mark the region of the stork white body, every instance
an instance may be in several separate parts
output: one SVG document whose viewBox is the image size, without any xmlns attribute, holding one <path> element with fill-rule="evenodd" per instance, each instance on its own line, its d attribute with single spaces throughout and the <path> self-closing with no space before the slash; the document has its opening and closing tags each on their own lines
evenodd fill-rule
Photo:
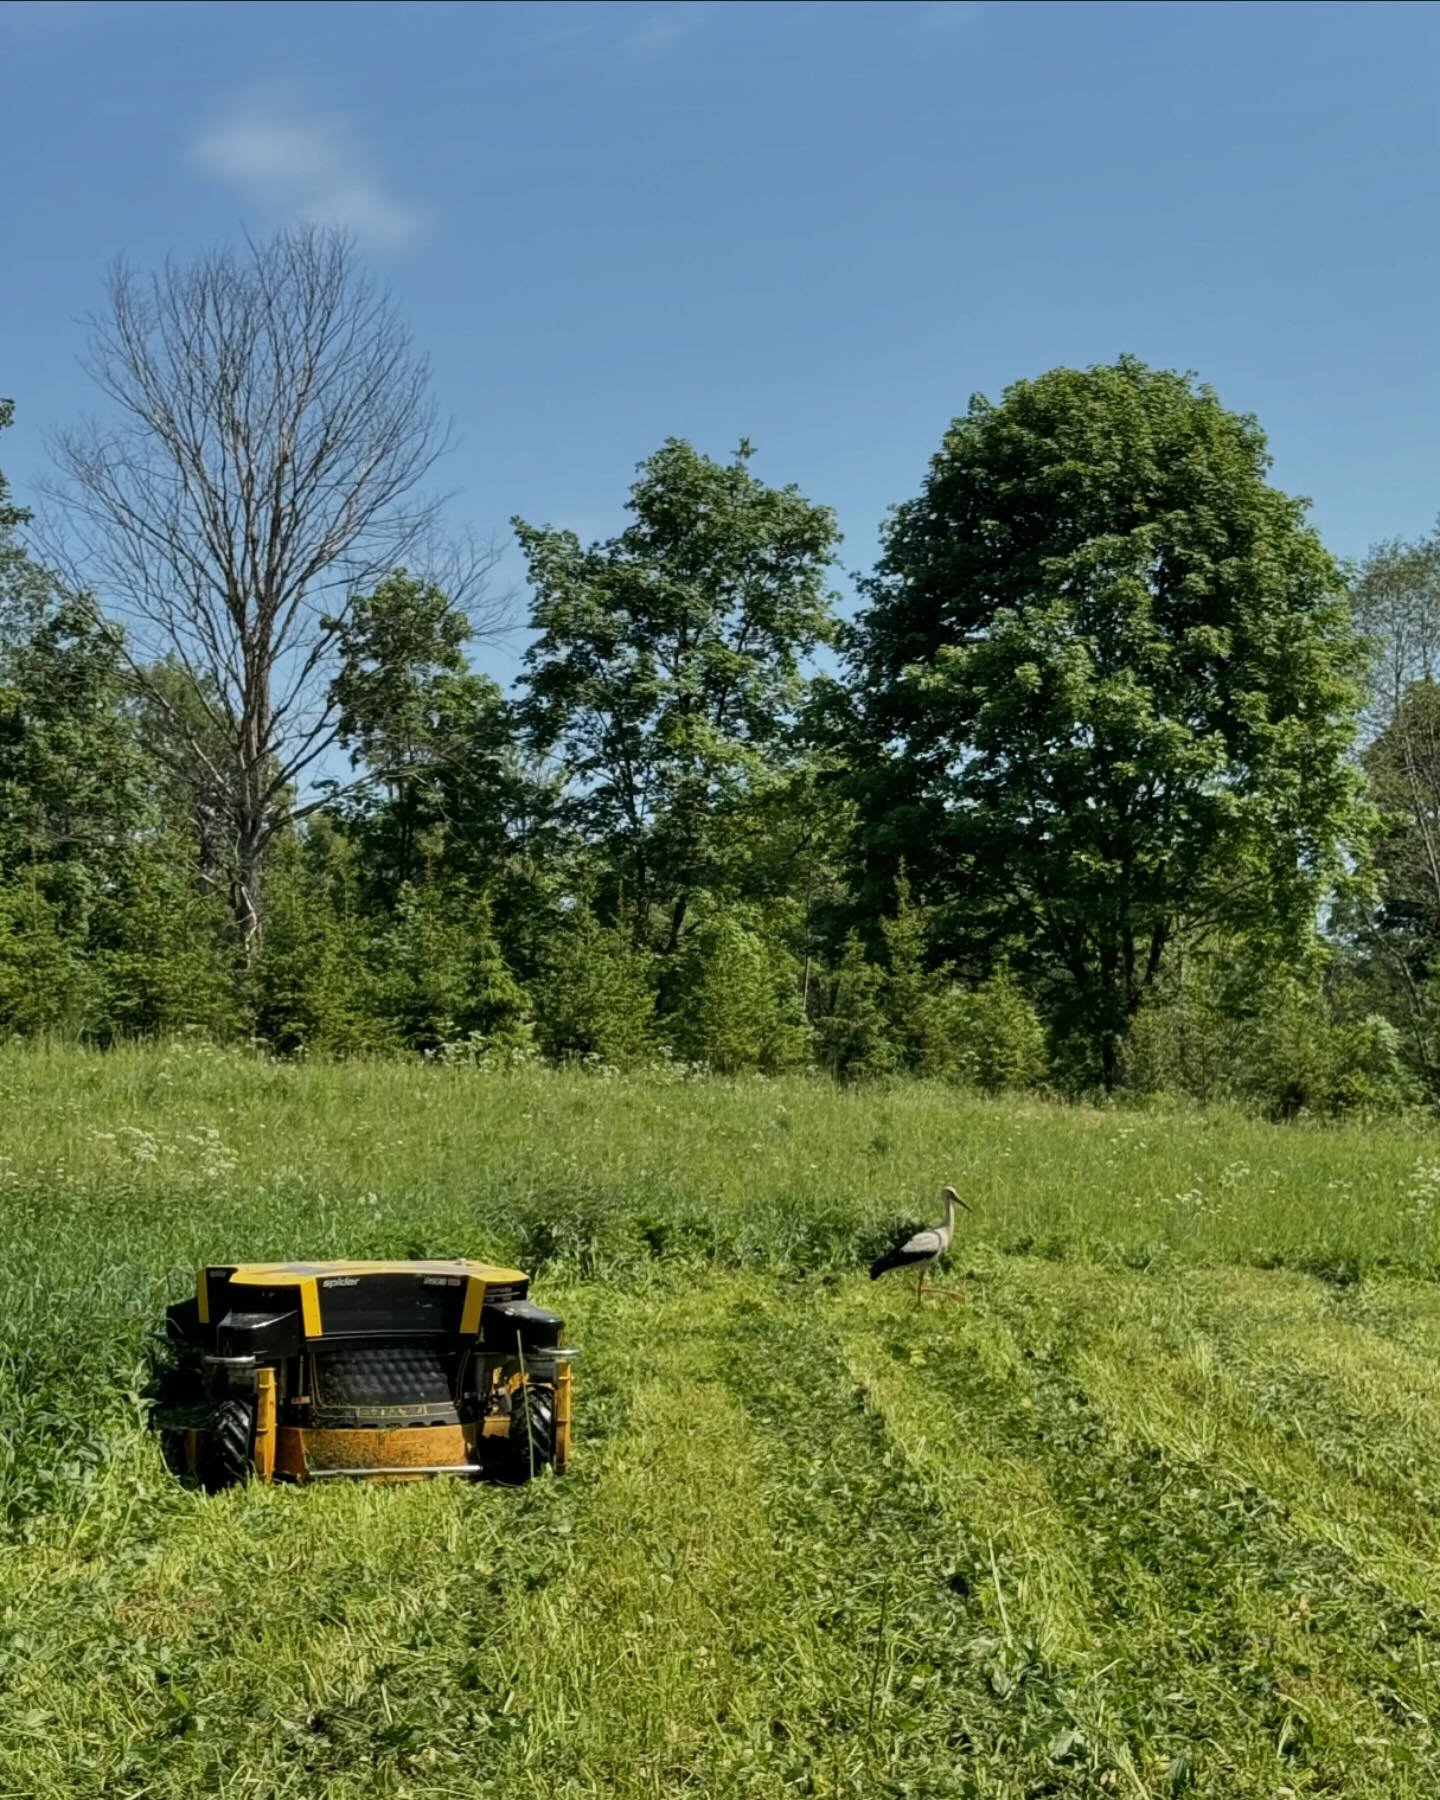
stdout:
<svg viewBox="0 0 1440 1800">
<path fill-rule="evenodd" d="M 926 1271 L 949 1249 L 955 1230 L 957 1205 L 967 1211 L 972 1210 L 948 1184 L 940 1191 L 945 1210 L 944 1221 L 914 1234 L 874 1263 L 869 1271 L 873 1280 L 892 1268 L 917 1269 L 917 1305 L 923 1300 Z"/>
</svg>

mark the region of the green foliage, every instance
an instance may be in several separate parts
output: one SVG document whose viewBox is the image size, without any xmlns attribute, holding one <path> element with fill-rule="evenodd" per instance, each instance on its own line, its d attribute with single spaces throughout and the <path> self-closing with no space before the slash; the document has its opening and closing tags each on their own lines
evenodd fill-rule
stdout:
<svg viewBox="0 0 1440 1800">
<path fill-rule="evenodd" d="M 565 814 L 597 854 L 615 906 L 627 906 L 639 931 L 671 952 L 678 946 L 691 896 L 702 890 L 723 894 L 726 857 L 736 841 L 733 822 L 791 755 L 791 730 L 804 692 L 800 660 L 833 631 L 824 582 L 837 539 L 833 514 L 790 488 L 769 488 L 751 475 L 744 443 L 728 465 L 715 462 L 673 439 L 642 465 L 628 503 L 633 520 L 618 537 L 585 549 L 571 532 L 514 522 L 536 597 L 532 624 L 539 636 L 527 654 L 521 719 L 536 751 L 560 753 L 573 783 Z"/>
<path fill-rule="evenodd" d="M 588 908 L 582 908 L 555 929 L 549 943 L 546 967 L 536 990 L 536 1025 L 543 1052 L 556 1061 L 593 1061 L 617 1069 L 646 1062 L 658 1048 L 650 1030 L 656 1002 L 652 956 L 635 948 L 626 932 L 598 921 Z"/>
<path fill-rule="evenodd" d="M 1363 758 L 1372 796 L 1386 827 L 1376 849 L 1384 904 L 1395 914 L 1405 913 L 1417 923 L 1422 915 L 1429 937 L 1440 940 L 1440 683 L 1428 677 L 1408 684 L 1398 696 L 1392 716 L 1366 748 Z"/>
<path fill-rule="evenodd" d="M 678 1057 L 725 1074 L 757 1069 L 770 1074 L 799 1066 L 808 1061 L 810 1033 L 801 1007 L 800 972 L 792 958 L 768 936 L 761 921 L 751 921 L 732 912 L 708 908 L 692 923 L 667 990 L 667 1036 Z"/>
<path fill-rule="evenodd" d="M 193 853 L 185 841 L 162 837 L 129 843 L 120 854 L 114 880 L 94 907 L 89 941 L 103 991 L 103 1006 L 95 1032 L 104 1038 L 164 1038 L 186 1030 L 197 1030 L 222 1041 L 241 1030 L 243 1013 L 227 910 L 217 895 L 198 886 Z"/>
<path fill-rule="evenodd" d="M 1046 1032 L 1037 1010 L 1004 964 L 975 989 L 953 991 L 948 1006 L 954 1062 L 960 1079 L 986 1093 L 1022 1090 L 1042 1083 L 1047 1071 Z"/>
<path fill-rule="evenodd" d="M 944 1079 L 992 1093 L 1027 1088 L 1042 1082 L 1047 1070 L 1046 1033 L 1038 1012 L 1004 963 L 974 987 L 960 984 L 950 963 L 927 968 L 930 939 L 935 927 L 935 910 L 915 905 L 908 877 L 903 872 L 896 882 L 895 912 L 880 923 L 888 960 L 883 996 L 889 1039 L 903 1069 L 913 1074 Z"/>
<path fill-rule="evenodd" d="M 896 510 L 850 653 L 859 693 L 852 760 L 872 867 L 904 856 L 924 898 L 947 904 L 954 939 L 1015 945 L 1051 988 L 1059 1024 L 1088 1041 L 1107 1086 L 1117 1080 L 1127 1029 L 1174 940 L 1204 924 L 1288 943 L 1305 936 L 1359 822 L 1349 761 L 1360 659 L 1338 573 L 1296 502 L 1266 483 L 1266 443 L 1255 420 L 1228 413 L 1209 390 L 1124 357 L 1115 366 L 1057 371 L 1011 387 L 998 407 L 978 397 L 949 430 L 920 497 Z"/>
<path fill-rule="evenodd" d="M 334 631 L 341 663 L 330 689 L 342 742 L 377 775 L 390 780 L 404 779 L 434 759 L 440 738 L 438 717 L 448 685 L 466 676 L 464 646 L 472 631 L 467 617 L 439 587 L 396 568 L 370 594 L 354 598 L 344 619 L 328 621 Z"/>
<path fill-rule="evenodd" d="M 318 1052 L 341 1056 L 400 1048 L 378 1001 L 374 925 L 359 907 L 354 847 L 325 815 L 320 815 L 301 832 L 279 839 L 266 868 L 266 930 L 249 974 L 255 1033 L 273 1049 L 286 1056 Z"/>
<path fill-rule="evenodd" d="M 1136 1093 L 1184 1096 L 1203 1104 L 1237 1097 L 1234 1087 L 1251 1043 L 1254 1017 L 1272 983 L 1264 970 L 1236 949 L 1224 945 L 1216 955 L 1192 955 L 1177 961 L 1150 991 L 1134 1025 L 1127 1060 L 1127 1080 Z"/>
<path fill-rule="evenodd" d="M 137 676 L 116 636 L 23 549 L 24 510 L 0 492 L 0 1031 L 116 1040 L 197 1030 L 221 1041 L 251 1037 L 285 1057 L 409 1054 L 492 1067 L 541 1055 L 623 1068 L 668 1058 L 725 1074 L 815 1066 L 845 1080 L 906 1074 L 983 1091 L 1108 1086 L 1239 1101 L 1277 1117 L 1393 1109 L 1440 1093 L 1440 541 L 1378 546 L 1352 584 L 1371 642 L 1373 732 L 1361 764 L 1378 819 L 1375 907 L 1359 855 L 1371 823 L 1349 755 L 1360 656 L 1335 570 L 1295 502 L 1268 486 L 1264 437 L 1193 381 L 1124 359 L 1109 368 L 1053 371 L 954 422 L 919 497 L 896 511 L 850 647 L 849 682 L 807 680 L 806 658 L 836 635 L 826 582 L 838 537 L 829 510 L 754 476 L 748 444 L 722 464 L 673 439 L 640 466 L 621 533 L 585 549 L 571 533 L 517 524 L 535 595 L 533 641 L 516 701 L 468 665 L 468 617 L 443 587 L 397 567 L 319 626 L 325 689 L 293 670 L 352 758 L 353 782 L 280 758 L 297 722 L 251 719 L 270 749 L 247 748 L 221 671 L 197 672 L 181 649 Z"/>
<path fill-rule="evenodd" d="M 507 1053 L 527 1050 L 531 1041 L 528 1000 L 506 965 L 493 936 L 489 903 L 483 898 L 448 889 L 405 887 L 401 890 L 393 921 L 374 946 L 376 1008 L 398 1043 L 423 1053 L 436 1053 L 459 1041 L 477 1049 Z"/>
<path fill-rule="evenodd" d="M 0 468 L 0 650 L 15 639 L 24 637 L 54 604 L 56 585 L 51 575 L 30 557 L 16 534 L 29 522 L 30 512 L 14 503 L 5 473 Z M 0 432 L 13 424 L 14 408 L 11 400 L 0 399 Z"/>
<path fill-rule="evenodd" d="M 0 885 L 0 1034 L 22 1036 L 55 1035 L 77 1039 L 89 1033 L 100 1014 L 100 975 L 85 954 L 84 940 L 67 928 L 62 906 L 48 897 L 36 880 L 21 874 Z"/>
<path fill-rule="evenodd" d="M 953 971 L 948 964 L 932 970 L 927 963 L 933 920 L 931 910 L 914 905 L 909 880 L 902 872 L 896 883 L 896 911 L 880 923 L 889 966 L 883 992 L 889 1039 L 903 1069 L 914 1075 L 948 1077 L 955 1072 L 957 1057 L 955 1008 L 952 1003 Z"/>
<path fill-rule="evenodd" d="M 356 827 L 363 839 L 369 872 L 389 904 L 428 867 L 446 859 L 451 835 L 458 830 L 473 842 L 479 789 L 493 853 L 498 847 L 494 764 L 504 753 L 506 735 L 501 695 L 495 683 L 468 672 L 463 649 L 472 632 L 467 617 L 440 588 L 396 569 L 369 595 L 358 597 L 344 620 L 335 622 L 341 665 L 331 688 L 342 741 L 373 784 L 361 788 L 353 804 Z"/>
<path fill-rule="evenodd" d="M 98 878 L 143 817 L 143 754 L 124 706 L 115 649 L 85 605 L 54 597 L 30 623 L 25 633 L 0 646 L 0 868 L 61 863 L 85 864 Z"/>
<path fill-rule="evenodd" d="M 1252 1040 L 1240 1065 L 1236 1085 L 1242 1096 L 1256 1102 L 1273 1118 L 1288 1119 L 1307 1113 L 1330 1117 L 1356 1111 L 1369 1113 L 1400 1110 L 1417 1099 L 1420 1093 L 1404 1062 L 1399 1033 L 1390 1022 L 1374 1014 L 1350 1021 L 1330 1019 L 1302 985 L 1294 982 L 1272 998 L 1254 1023 Z"/>
<path fill-rule="evenodd" d="M 849 933 L 839 959 L 822 981 L 822 1010 L 816 1024 L 817 1054 L 821 1066 L 839 1079 L 854 1080 L 891 1074 L 901 1066 L 901 1051 L 892 1035 L 892 1022 L 886 1010 L 886 972 L 868 959 L 858 933 Z"/>
<path fill-rule="evenodd" d="M 1384 1016 L 1339 1003 L 1318 954 L 1297 968 L 1258 961 L 1237 948 L 1187 960 L 1180 976 L 1158 986 L 1137 1021 L 1129 1076 L 1137 1091 L 1186 1097 L 1204 1103 L 1227 1100 L 1244 1102 L 1274 1119 L 1396 1112 L 1419 1101 L 1422 1091 L 1408 1065 L 1402 1033 Z"/>
</svg>

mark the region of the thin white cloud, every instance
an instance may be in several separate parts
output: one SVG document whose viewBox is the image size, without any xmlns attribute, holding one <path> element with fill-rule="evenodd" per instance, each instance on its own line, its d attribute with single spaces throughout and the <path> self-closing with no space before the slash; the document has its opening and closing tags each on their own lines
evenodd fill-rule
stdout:
<svg viewBox="0 0 1440 1800">
<path fill-rule="evenodd" d="M 231 112 L 192 145 L 192 158 L 203 169 L 227 182 L 247 202 L 289 220 L 336 225 L 349 230 L 366 249 L 395 251 L 413 242 L 425 222 L 421 211 L 392 194 L 345 119 L 304 113 L 298 106 L 251 102 Z"/>
<path fill-rule="evenodd" d="M 708 23 L 715 8 L 703 0 L 687 0 L 683 3 L 647 10 L 637 24 L 625 35 L 625 46 L 633 56 L 650 59 L 665 55 L 683 40 Z"/>
</svg>

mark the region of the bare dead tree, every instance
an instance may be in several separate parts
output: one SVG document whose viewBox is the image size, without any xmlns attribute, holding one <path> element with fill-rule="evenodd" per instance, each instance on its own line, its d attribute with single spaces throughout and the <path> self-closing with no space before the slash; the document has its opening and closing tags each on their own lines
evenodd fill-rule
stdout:
<svg viewBox="0 0 1440 1800">
<path fill-rule="evenodd" d="M 112 271 L 104 313 L 92 317 L 88 370 L 113 407 L 109 419 L 60 436 L 53 447 L 60 478 L 48 489 L 74 584 L 96 596 L 162 740 L 155 747 L 195 795 L 198 811 L 225 822 L 228 895 L 243 942 L 253 946 L 261 927 L 261 884 L 267 850 L 278 831 L 324 802 L 305 786 L 337 739 L 338 716 L 330 689 L 340 635 L 353 597 L 407 558 L 427 559 L 436 539 L 439 502 L 420 490 L 449 439 L 430 396 L 429 373 L 387 295 L 358 270 L 347 238 L 326 229 L 300 228 L 142 277 L 120 264 Z M 453 597 L 466 604 L 493 555 L 481 552 L 444 571 Z M 177 703 L 176 670 L 189 692 Z"/>
<path fill-rule="evenodd" d="M 1370 647 L 1367 724 L 1370 738 L 1363 755 L 1373 797 L 1390 823 L 1403 821 L 1403 830 L 1386 832 L 1377 851 L 1385 906 L 1370 940 L 1405 1010 L 1414 1056 L 1433 1099 L 1440 1096 L 1440 995 L 1427 975 L 1440 923 L 1440 665 L 1440 529 L 1427 538 L 1413 542 L 1394 540 L 1375 545 L 1361 566 L 1352 587 L 1352 606 Z"/>
<path fill-rule="evenodd" d="M 1368 638 L 1371 654 L 1368 721 L 1372 733 L 1384 730 L 1393 720 L 1409 687 L 1417 681 L 1434 681 L 1440 673 L 1440 529 L 1428 538 L 1413 542 L 1390 540 L 1374 545 L 1358 571 L 1350 592 L 1357 623 Z"/>
</svg>

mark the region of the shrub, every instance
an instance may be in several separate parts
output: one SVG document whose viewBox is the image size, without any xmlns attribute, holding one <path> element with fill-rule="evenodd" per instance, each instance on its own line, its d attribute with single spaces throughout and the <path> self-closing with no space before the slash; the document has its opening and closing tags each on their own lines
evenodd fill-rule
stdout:
<svg viewBox="0 0 1440 1800">
<path fill-rule="evenodd" d="M 489 907 L 484 898 L 449 889 L 407 886 L 401 890 L 393 923 L 375 946 L 381 960 L 376 979 L 380 1016 L 404 1045 L 425 1053 L 435 1053 L 459 1039 L 474 1047 L 506 1052 L 528 1048 L 532 1038 L 527 996 L 505 963 L 492 932 Z"/>
<path fill-rule="evenodd" d="M 201 890 L 187 842 L 166 837 L 156 842 L 128 846 L 120 855 L 117 878 L 95 910 L 90 925 L 96 973 L 103 991 L 96 1033 L 103 1038 L 162 1037 L 183 1031 L 198 1031 L 217 1041 L 234 1036 L 242 1021 L 229 914 L 216 895 Z"/>
<path fill-rule="evenodd" d="M 852 1080 L 891 1074 L 903 1066 L 903 1054 L 895 1042 L 886 1004 L 886 971 L 867 960 L 858 935 L 852 932 L 847 938 L 842 954 L 823 985 L 823 1013 L 815 1028 L 819 1063 L 839 1079 Z"/>
<path fill-rule="evenodd" d="M 377 975 L 383 931 L 368 927 L 350 904 L 348 862 L 332 841 L 311 837 L 303 844 L 285 839 L 277 846 L 266 883 L 266 929 L 250 976 L 255 1033 L 283 1055 L 312 1051 L 343 1055 L 399 1048 L 390 1023 L 383 1015 Z"/>
<path fill-rule="evenodd" d="M 1043 1080 L 1046 1072 L 1046 1035 L 1037 1011 L 1006 966 L 999 967 L 982 985 L 970 990 L 954 990 L 945 1004 L 956 1077 L 988 1093 L 1033 1087 Z"/>
<path fill-rule="evenodd" d="M 62 930 L 60 912 L 35 882 L 22 877 L 0 888 L 0 1032 L 25 1036 L 48 1033 L 80 1037 L 93 1025 L 101 1004 L 100 984 L 93 965 L 85 958 L 84 944 Z"/>
<path fill-rule="evenodd" d="M 650 1030 L 656 997 L 650 958 L 614 927 L 603 925 L 586 909 L 557 931 L 549 947 L 548 963 L 536 994 L 536 1023 L 542 1051 L 556 1061 L 592 1058 L 617 1068 L 643 1062 L 656 1046 Z"/>
<path fill-rule="evenodd" d="M 810 1050 L 810 1031 L 802 1012 L 794 963 L 784 950 L 733 913 L 715 911 L 702 916 L 688 933 L 670 989 L 667 1035 L 678 1056 L 724 1074 L 756 1069 L 774 1073 L 803 1064 Z"/>
<path fill-rule="evenodd" d="M 1228 1099 L 1246 1102 L 1273 1119 L 1397 1111 L 1419 1099 L 1419 1089 L 1407 1067 L 1398 1029 L 1377 1013 L 1337 1018 L 1315 967 L 1293 972 L 1218 956 L 1194 957 L 1182 975 L 1142 1010 L 1131 1037 L 1128 1073 L 1131 1086 L 1141 1092 L 1182 1095 L 1203 1103 Z"/>
<path fill-rule="evenodd" d="M 1305 1113 L 1332 1117 L 1354 1112 L 1395 1112 L 1418 1099 L 1419 1089 L 1405 1065 L 1398 1031 L 1390 1022 L 1374 1014 L 1352 1021 L 1335 1021 L 1327 1018 L 1320 997 L 1296 987 L 1278 996 L 1255 1023 L 1251 1045 L 1239 1064 L 1237 1084 L 1241 1096 L 1259 1104 L 1272 1119 L 1291 1119 Z"/>
</svg>

